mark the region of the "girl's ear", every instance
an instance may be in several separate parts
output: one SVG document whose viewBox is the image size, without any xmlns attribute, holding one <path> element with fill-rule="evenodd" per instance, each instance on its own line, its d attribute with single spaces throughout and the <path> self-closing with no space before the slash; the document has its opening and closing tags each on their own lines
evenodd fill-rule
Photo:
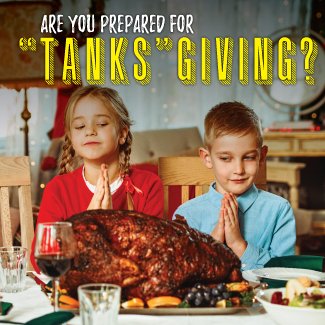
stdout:
<svg viewBox="0 0 325 325">
<path fill-rule="evenodd" d="M 199 150 L 199 154 L 204 164 L 208 169 L 212 169 L 213 167 L 211 161 L 211 159 L 209 151 L 206 149 L 201 147 Z"/>
<path fill-rule="evenodd" d="M 120 133 L 119 144 L 122 145 L 126 142 L 129 130 L 127 126 L 125 126 L 121 129 Z"/>
</svg>

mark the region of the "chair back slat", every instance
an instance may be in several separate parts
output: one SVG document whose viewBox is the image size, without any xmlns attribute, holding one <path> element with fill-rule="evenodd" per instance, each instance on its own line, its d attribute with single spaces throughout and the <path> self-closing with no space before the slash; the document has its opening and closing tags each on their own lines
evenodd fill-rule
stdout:
<svg viewBox="0 0 325 325">
<path fill-rule="evenodd" d="M 168 220 L 169 206 L 169 199 L 168 201 L 169 195 L 169 186 L 163 186 L 164 190 L 164 219 L 166 215 L 167 217 Z"/>
<path fill-rule="evenodd" d="M 31 246 L 34 234 L 31 194 L 31 179 L 29 157 L 25 156 L 23 157 L 6 157 L 0 158 L 0 186 L 1 208 L 1 217 L 2 229 L 3 245 L 10 246 L 12 245 L 12 237 L 10 213 L 9 192 L 9 186 L 18 186 L 19 207 L 20 215 L 21 245 L 28 248 L 28 256 L 30 256 L 31 250 Z M 30 271 L 34 270 L 29 257 L 27 269 Z"/>
<path fill-rule="evenodd" d="M 182 204 L 189 200 L 189 185 L 195 185 L 195 198 L 203 193 L 202 185 L 209 185 L 216 180 L 214 178 L 213 170 L 205 167 L 200 157 L 160 157 L 158 160 L 158 166 L 159 176 L 164 186 L 164 218 L 168 220 L 168 191 L 166 188 L 171 185 L 182 185 Z M 256 179 L 254 183 L 258 189 L 266 190 L 266 164 L 264 163 L 260 169 Z"/>
<path fill-rule="evenodd" d="M 9 188 L 7 187 L 1 187 L 0 190 L 0 194 L 1 202 L 0 200 L 1 210 L 1 222 L 2 232 L 3 246 L 11 246 L 13 245 L 12 238 L 11 221 L 10 214 L 9 193 Z"/>
<path fill-rule="evenodd" d="M 197 197 L 203 194 L 203 186 L 195 186 L 195 197 Z"/>
<path fill-rule="evenodd" d="M 5 186 L 14 186 L 27 185 L 31 185 L 30 167 L 29 162 L 29 156 L 24 156 L 22 157 L 4 157 L 0 159 L 0 187 Z"/>
<path fill-rule="evenodd" d="M 188 201 L 189 199 L 189 186 L 182 186 L 182 204 Z"/>
<path fill-rule="evenodd" d="M 21 243 L 23 247 L 27 247 L 30 255 L 31 250 L 32 242 L 34 234 L 33 217 L 32 206 L 31 194 L 31 190 L 30 186 L 19 186 L 18 189 L 19 200 L 20 218 L 21 238 Z M 29 263 L 28 267 L 32 269 L 32 266 L 29 259 L 28 263 Z"/>
</svg>

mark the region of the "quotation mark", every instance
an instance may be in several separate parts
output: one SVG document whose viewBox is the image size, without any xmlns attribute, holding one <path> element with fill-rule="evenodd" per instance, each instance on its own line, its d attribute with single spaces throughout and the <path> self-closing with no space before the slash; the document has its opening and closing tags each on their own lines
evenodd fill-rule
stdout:
<svg viewBox="0 0 325 325">
<path fill-rule="evenodd" d="M 33 38 L 28 38 L 22 37 L 24 38 L 20 38 L 19 42 L 19 46 L 21 50 L 26 51 L 36 51 L 36 40 Z"/>
<path fill-rule="evenodd" d="M 168 51 L 170 51 L 171 50 L 173 46 L 173 42 L 171 38 L 167 38 L 167 37 L 163 39 L 161 38 L 156 38 L 156 46 L 159 51 L 162 51 L 164 49 Z"/>
</svg>

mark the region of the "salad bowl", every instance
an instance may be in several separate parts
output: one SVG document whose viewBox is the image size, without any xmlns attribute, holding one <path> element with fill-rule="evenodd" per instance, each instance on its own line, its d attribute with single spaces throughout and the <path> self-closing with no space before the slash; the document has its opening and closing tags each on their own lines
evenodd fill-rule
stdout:
<svg viewBox="0 0 325 325">
<path fill-rule="evenodd" d="M 286 293 L 286 288 L 279 288 L 277 289 L 272 289 L 260 290 L 256 295 L 256 299 L 262 304 L 264 308 L 270 315 L 277 324 L 282 325 L 293 325 L 304 324 L 321 325 L 325 324 L 325 309 L 317 309 L 309 307 L 295 307 L 283 305 L 275 304 L 271 303 L 271 299 L 274 292 L 281 291 L 284 298 Z M 313 288 L 306 288 L 307 292 L 310 293 L 315 289 Z M 323 295 L 325 294 L 325 288 L 321 289 L 318 289 L 322 291 Z"/>
</svg>

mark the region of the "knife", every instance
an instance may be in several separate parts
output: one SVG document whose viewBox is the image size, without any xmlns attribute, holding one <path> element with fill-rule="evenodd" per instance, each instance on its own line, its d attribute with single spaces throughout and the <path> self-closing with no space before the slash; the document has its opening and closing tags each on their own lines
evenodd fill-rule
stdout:
<svg viewBox="0 0 325 325">
<path fill-rule="evenodd" d="M 42 285 L 46 286 L 47 285 L 32 272 L 27 272 L 27 276 L 31 277 L 38 285 Z"/>
</svg>

